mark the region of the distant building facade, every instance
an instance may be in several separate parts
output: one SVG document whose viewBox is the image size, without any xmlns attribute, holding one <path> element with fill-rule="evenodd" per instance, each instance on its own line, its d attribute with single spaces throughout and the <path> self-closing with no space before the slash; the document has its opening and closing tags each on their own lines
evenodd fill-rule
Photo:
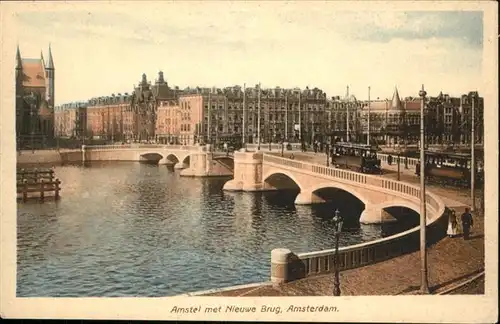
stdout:
<svg viewBox="0 0 500 324">
<path fill-rule="evenodd" d="M 420 97 L 407 97 L 402 100 L 396 87 L 393 92 L 392 99 L 361 101 L 347 91 L 346 95 L 328 98 L 325 92 L 317 88 L 295 89 L 248 87 L 234 86 L 222 88 L 187 88 L 169 87 L 160 70 L 154 84 L 148 81 L 144 73 L 138 86 L 134 86 L 133 92 L 90 99 L 85 105 L 69 105 L 56 109 L 56 136 L 76 136 L 113 141 L 183 144 L 209 143 L 220 145 L 226 141 L 240 146 L 245 136 L 245 143 L 277 143 L 283 141 L 300 142 L 326 141 L 331 135 L 336 140 L 361 142 L 366 143 L 369 133 L 371 144 L 388 145 L 417 144 L 420 138 Z M 466 144 L 470 142 L 470 123 L 472 103 L 475 99 L 476 143 L 483 143 L 483 99 L 476 93 L 472 92 L 457 99 L 441 93 L 435 97 L 426 97 L 425 110 L 427 144 L 449 143 Z M 370 128 L 368 133 L 368 117 Z"/>
<path fill-rule="evenodd" d="M 61 138 L 70 138 L 81 139 L 87 133 L 87 108 L 88 102 L 73 102 L 54 107 L 54 136 Z"/>
<path fill-rule="evenodd" d="M 36 146 L 38 147 L 47 145 L 54 137 L 54 117 L 55 83 L 55 67 L 50 46 L 49 45 L 48 61 L 45 62 L 42 52 L 39 59 L 22 58 L 20 50 L 18 45 L 16 55 L 16 62 L 15 73 L 16 79 L 15 83 L 16 103 L 16 135 L 18 147 Z"/>
</svg>

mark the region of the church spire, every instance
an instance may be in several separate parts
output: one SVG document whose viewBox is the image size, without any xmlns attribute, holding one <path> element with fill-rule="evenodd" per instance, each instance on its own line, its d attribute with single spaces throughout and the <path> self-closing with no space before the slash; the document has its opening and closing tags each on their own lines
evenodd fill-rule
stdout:
<svg viewBox="0 0 500 324">
<path fill-rule="evenodd" d="M 391 108 L 395 110 L 402 110 L 402 105 L 398 91 L 396 85 L 395 88 L 392 100 Z"/>
<path fill-rule="evenodd" d="M 17 45 L 16 60 L 16 69 L 21 69 L 22 67 L 22 62 L 20 52 L 19 45 Z"/>
<path fill-rule="evenodd" d="M 165 83 L 164 78 L 163 72 L 161 71 L 159 71 L 158 75 L 158 79 L 157 83 L 161 84 Z"/>
<path fill-rule="evenodd" d="M 54 69 L 53 59 L 51 51 L 51 46 L 49 42 L 49 55 L 47 67 L 49 69 Z"/>
</svg>

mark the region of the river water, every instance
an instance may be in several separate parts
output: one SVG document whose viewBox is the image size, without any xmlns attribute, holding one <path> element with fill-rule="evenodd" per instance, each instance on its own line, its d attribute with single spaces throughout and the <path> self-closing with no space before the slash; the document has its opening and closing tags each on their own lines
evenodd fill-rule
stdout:
<svg viewBox="0 0 500 324">
<path fill-rule="evenodd" d="M 408 228 L 415 223 L 384 225 L 359 225 L 360 210 L 350 210 L 350 203 L 342 198 L 326 204 L 312 206 L 294 206 L 295 192 L 239 193 L 223 192 L 222 187 L 228 179 L 214 178 L 187 178 L 179 176 L 179 172 L 167 167 L 133 163 L 114 163 L 110 164 L 95 164 L 90 167 L 62 166 L 55 168 L 56 175 L 62 182 L 61 200 L 57 201 L 18 203 L 17 296 L 45 297 L 128 296 L 138 297 L 169 296 L 190 292 L 270 280 L 270 253 L 273 248 L 286 247 L 297 253 L 334 248 L 333 210 L 338 207 L 346 218 L 340 244 L 345 246 L 373 240 Z"/>
</svg>

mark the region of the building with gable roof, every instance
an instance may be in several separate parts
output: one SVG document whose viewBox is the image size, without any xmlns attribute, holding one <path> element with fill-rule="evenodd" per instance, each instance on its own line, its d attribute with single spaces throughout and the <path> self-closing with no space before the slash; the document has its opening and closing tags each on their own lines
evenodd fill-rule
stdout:
<svg viewBox="0 0 500 324">
<path fill-rule="evenodd" d="M 19 148 L 28 146 L 37 147 L 48 145 L 54 137 L 54 114 L 55 92 L 55 67 L 50 45 L 49 46 L 48 60 L 46 63 L 42 52 L 39 59 L 27 58 L 22 58 L 19 46 L 17 48 L 15 74 L 16 80 L 15 84 L 16 100 L 16 131 L 17 145 Z"/>
</svg>

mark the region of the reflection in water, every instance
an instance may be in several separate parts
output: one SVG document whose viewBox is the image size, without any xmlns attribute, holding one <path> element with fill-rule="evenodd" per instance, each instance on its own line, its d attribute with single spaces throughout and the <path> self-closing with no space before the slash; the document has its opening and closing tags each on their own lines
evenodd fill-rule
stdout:
<svg viewBox="0 0 500 324">
<path fill-rule="evenodd" d="M 296 253 L 333 248 L 334 241 L 333 211 L 338 207 L 346 218 L 340 245 L 345 246 L 372 240 L 407 227 L 392 224 L 387 226 L 360 226 L 358 221 L 360 211 L 354 210 L 334 199 L 330 203 L 312 206 L 295 206 L 294 202 L 297 192 L 234 193 L 221 191 L 226 179 L 182 178 L 172 167 L 127 163 L 93 163 L 88 167 L 68 166 L 56 167 L 56 173 L 63 183 L 62 200 L 55 202 L 18 204 L 18 296 L 66 297 L 93 296 L 165 296 L 200 290 L 269 280 L 270 250 L 279 247 L 288 247 Z"/>
</svg>

